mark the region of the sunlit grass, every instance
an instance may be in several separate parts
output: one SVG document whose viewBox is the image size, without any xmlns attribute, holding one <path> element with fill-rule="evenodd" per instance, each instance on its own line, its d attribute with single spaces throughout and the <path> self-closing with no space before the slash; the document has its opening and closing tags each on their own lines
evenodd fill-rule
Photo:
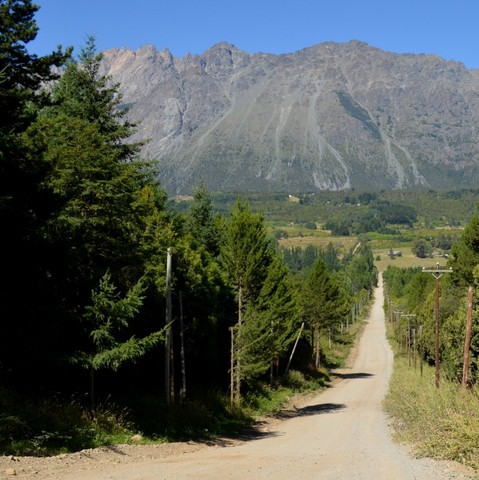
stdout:
<svg viewBox="0 0 479 480">
<path fill-rule="evenodd" d="M 328 234 L 324 235 L 298 236 L 291 236 L 288 238 L 279 240 L 279 245 L 286 248 L 297 247 L 306 248 L 309 244 L 319 248 L 325 248 L 331 242 L 336 248 L 343 249 L 347 252 L 356 246 L 358 242 L 356 237 L 344 236 L 332 236 Z"/>
<path fill-rule="evenodd" d="M 406 358 L 396 358 L 389 392 L 385 404 L 387 412 L 392 418 L 392 422 L 397 440 L 412 445 L 419 456 L 458 461 L 479 471 L 479 395 L 477 390 L 465 390 L 456 382 L 450 382 L 442 378 L 439 389 L 435 387 L 433 367 L 425 366 L 422 376 L 419 369 L 409 367 Z"/>
</svg>

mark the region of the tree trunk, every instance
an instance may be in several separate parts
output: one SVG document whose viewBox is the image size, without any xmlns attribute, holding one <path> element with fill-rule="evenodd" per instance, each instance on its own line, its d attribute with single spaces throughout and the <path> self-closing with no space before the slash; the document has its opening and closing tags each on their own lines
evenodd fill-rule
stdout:
<svg viewBox="0 0 479 480">
<path fill-rule="evenodd" d="M 320 332 L 319 327 L 315 327 L 315 338 L 316 336 L 315 342 L 316 350 L 315 367 L 318 368 L 321 366 L 320 353 L 321 355 L 320 338 Z"/>
<path fill-rule="evenodd" d="M 242 292 L 242 288 L 240 285 L 238 295 L 238 330 L 236 336 L 236 347 L 235 376 L 235 391 L 235 399 L 236 403 L 240 403 L 241 393 L 241 364 L 239 356 L 239 349 L 241 344 L 240 335 L 241 337 L 242 315 L 242 307 L 243 303 Z"/>
<path fill-rule="evenodd" d="M 472 334 L 472 321 L 473 299 L 473 288 L 469 286 L 468 293 L 468 303 L 466 323 L 466 330 L 464 352 L 463 370 L 462 383 L 462 388 L 467 388 L 469 380 L 468 380 L 470 357 L 470 349 Z"/>
<path fill-rule="evenodd" d="M 182 385 L 180 391 L 180 401 L 183 402 L 186 398 L 186 361 L 185 357 L 184 334 L 184 326 L 183 309 L 183 305 L 182 292 L 179 292 L 180 314 L 180 337 L 181 367 Z"/>
<path fill-rule="evenodd" d="M 166 321 L 167 327 L 165 341 L 165 362 L 164 371 L 165 393 L 165 400 L 168 406 L 171 402 L 172 398 L 171 391 L 172 384 L 171 373 L 172 333 L 172 327 L 171 323 L 172 319 L 171 304 L 171 265 L 172 259 L 171 248 L 167 248 L 167 260 L 166 283 Z"/>
<path fill-rule="evenodd" d="M 94 411 L 96 406 L 95 403 L 94 378 L 94 369 L 91 365 L 90 370 L 90 407 L 92 412 Z"/>
</svg>

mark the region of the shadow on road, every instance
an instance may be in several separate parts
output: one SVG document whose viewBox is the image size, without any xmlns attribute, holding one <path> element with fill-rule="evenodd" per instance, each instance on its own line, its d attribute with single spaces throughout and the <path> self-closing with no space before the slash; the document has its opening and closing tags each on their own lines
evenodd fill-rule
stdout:
<svg viewBox="0 0 479 480">
<path fill-rule="evenodd" d="M 322 414 L 333 413 L 346 408 L 346 404 L 325 403 L 321 403 L 323 404 L 311 405 L 299 408 L 294 407 L 291 409 L 285 410 L 275 416 L 276 419 L 285 420 L 292 418 L 304 416 L 309 416 Z M 257 440 L 263 438 L 277 435 L 277 431 L 271 430 L 267 427 L 267 422 L 258 422 L 255 427 L 244 432 L 236 438 L 245 441 Z"/>
<path fill-rule="evenodd" d="M 344 373 L 334 372 L 334 376 L 335 376 L 342 379 L 358 379 L 369 378 L 374 376 L 374 374 L 366 373 L 362 372 L 352 373 Z"/>
<path fill-rule="evenodd" d="M 291 410 L 286 410 L 282 412 L 278 417 L 283 419 L 288 418 L 292 418 L 302 416 L 316 415 L 319 414 L 332 413 L 346 408 L 346 404 L 326 403 L 322 403 L 324 404 L 311 405 L 299 408 L 295 408 Z"/>
</svg>

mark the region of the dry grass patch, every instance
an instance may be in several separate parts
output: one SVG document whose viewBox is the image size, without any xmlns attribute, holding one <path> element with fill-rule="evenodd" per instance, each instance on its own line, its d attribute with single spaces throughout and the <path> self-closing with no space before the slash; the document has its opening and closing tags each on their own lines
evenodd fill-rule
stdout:
<svg viewBox="0 0 479 480">
<path fill-rule="evenodd" d="M 390 391 L 385 402 L 386 410 L 391 417 L 397 440 L 413 445 L 417 455 L 460 462 L 479 471 L 479 390 L 463 390 L 458 383 L 442 380 L 439 390 L 434 385 L 434 370 L 430 367 L 425 367 L 423 377 L 418 370 L 408 367 L 406 359 L 400 358 L 395 361 L 394 370 L 390 385 Z"/>
<path fill-rule="evenodd" d="M 319 248 L 325 248 L 331 242 L 335 247 L 348 251 L 356 246 L 357 242 L 358 242 L 356 237 L 334 236 L 327 235 L 323 236 L 298 236 L 279 240 L 279 245 L 286 248 L 297 247 L 306 248 L 309 244 Z"/>
</svg>

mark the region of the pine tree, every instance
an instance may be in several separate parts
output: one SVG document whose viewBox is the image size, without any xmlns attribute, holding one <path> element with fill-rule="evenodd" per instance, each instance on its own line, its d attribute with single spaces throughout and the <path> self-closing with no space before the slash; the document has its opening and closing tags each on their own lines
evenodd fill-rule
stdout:
<svg viewBox="0 0 479 480">
<path fill-rule="evenodd" d="M 449 266 L 453 269 L 452 276 L 453 281 L 457 284 L 465 287 L 474 285 L 474 279 L 473 270 L 479 263 L 479 216 L 474 214 L 466 226 L 460 240 L 452 249 L 452 257 L 449 262 Z"/>
<path fill-rule="evenodd" d="M 222 241 L 222 229 L 221 218 L 213 210 L 211 197 L 204 184 L 201 182 L 194 192 L 194 199 L 187 216 L 186 224 L 187 230 L 193 237 L 193 243 L 197 246 L 203 246 L 212 256 L 216 257 L 219 253 L 220 245 Z"/>
<path fill-rule="evenodd" d="M 33 110 L 25 108 L 29 102 L 37 103 L 42 98 L 37 95 L 42 84 L 57 77 L 52 68 L 62 66 L 71 53 L 71 48 L 64 53 L 60 47 L 49 55 L 41 57 L 28 53 L 26 45 L 37 37 L 38 29 L 34 17 L 39 7 L 28 0 L 0 0 L 0 71 L 3 77 L 0 86 L 0 110 L 2 114 L 0 118 L 0 134 L 4 138 L 24 130 L 32 120 L 31 114 Z"/>
<path fill-rule="evenodd" d="M 278 254 L 273 260 L 268 269 L 268 274 L 256 300 L 250 303 L 246 309 L 244 321 L 240 333 L 241 344 L 240 353 L 243 378 L 250 382 L 257 379 L 270 369 L 270 382 L 273 381 L 274 374 L 278 369 L 280 360 L 294 340 L 294 336 L 301 318 L 301 312 L 297 293 L 290 280 L 289 271 Z"/>
<path fill-rule="evenodd" d="M 316 353 L 315 364 L 319 368 L 321 352 L 319 343 L 321 335 L 329 330 L 336 331 L 341 322 L 350 311 L 349 300 L 334 277 L 329 273 L 323 260 L 318 258 L 312 269 L 309 276 L 303 284 L 302 297 L 302 302 L 305 319 L 307 323 L 314 331 L 314 341 Z"/>
<path fill-rule="evenodd" d="M 120 288 L 125 289 L 142 274 L 143 262 L 139 248 L 149 212 L 145 211 L 146 204 L 141 205 L 142 189 L 153 183 L 151 168 L 135 158 L 141 145 L 125 142 L 133 132 L 131 124 L 122 121 L 124 112 L 117 109 L 119 101 L 118 85 L 109 86 L 108 78 L 98 75 L 101 56 L 95 54 L 94 42 L 91 37 L 80 56 L 81 62 L 69 62 L 63 75 L 53 90 L 54 106 L 45 110 L 29 132 L 50 167 L 44 186 L 51 192 L 55 202 L 45 233 L 57 253 L 57 259 L 61 253 L 61 263 L 55 266 L 54 273 L 64 280 L 64 286 L 79 295 L 75 302 L 85 300 L 103 274 L 108 270 Z M 157 205 L 149 203 L 149 209 L 155 209 Z"/>
<path fill-rule="evenodd" d="M 84 324 L 88 326 L 88 334 L 94 347 L 93 351 L 77 352 L 72 358 L 72 362 L 77 363 L 90 371 L 90 397 L 92 410 L 95 406 L 94 381 L 94 371 L 104 368 L 116 371 L 123 363 L 137 360 L 164 338 L 164 329 L 150 334 L 142 338 L 130 337 L 122 340 L 122 332 L 128 328 L 130 320 L 134 319 L 139 312 L 143 302 L 143 286 L 141 281 L 134 285 L 122 298 L 111 280 L 110 274 L 106 273 L 100 281 L 98 289 L 92 292 L 91 305 L 87 305 L 83 314 Z"/>
<path fill-rule="evenodd" d="M 35 377 L 32 367 L 39 363 L 31 360 L 33 354 L 41 344 L 42 334 L 39 318 L 42 314 L 43 306 L 48 303 L 45 293 L 49 278 L 44 265 L 45 247 L 41 230 L 45 223 L 45 213 L 49 208 L 50 197 L 42 189 L 47 169 L 43 161 L 32 153 L 23 138 L 23 134 L 34 120 L 40 106 L 48 101 L 48 93 L 42 93 L 41 86 L 56 77 L 52 68 L 61 66 L 70 55 L 70 50 L 64 52 L 60 49 L 47 56 L 40 57 L 28 53 L 27 46 L 36 36 L 38 29 L 34 17 L 38 7 L 28 0 L 0 0 L 0 222 L 2 230 L 0 237 L 0 259 L 2 266 L 2 279 L 0 283 L 0 314 L 3 346 L 0 353 L 0 365 L 12 373 L 16 381 L 20 381 L 22 372 L 27 378 L 27 384 Z"/>
<path fill-rule="evenodd" d="M 356 294 L 362 290 L 369 292 L 371 291 L 373 287 L 377 285 L 377 270 L 375 266 L 372 251 L 370 245 L 366 244 L 360 246 L 360 247 L 355 254 L 350 256 L 345 267 L 345 271 L 351 280 L 353 292 Z"/>
<path fill-rule="evenodd" d="M 34 350 L 38 356 L 44 350 L 48 350 L 51 359 L 68 356 L 72 349 L 83 349 L 87 340 L 83 335 L 83 310 L 90 301 L 91 291 L 97 288 L 102 277 L 108 271 L 120 294 L 125 295 L 144 274 L 152 250 L 144 246 L 151 220 L 165 205 L 164 196 L 158 193 L 151 166 L 137 160 L 138 144 L 129 144 L 127 140 L 133 127 L 123 120 L 124 113 L 118 110 L 118 86 L 109 84 L 108 79 L 98 74 L 101 57 L 94 53 L 94 41 L 90 40 L 81 55 L 82 62 L 70 61 L 61 77 L 52 89 L 54 103 L 42 109 L 37 118 L 23 135 L 24 144 L 28 146 L 30 156 L 41 160 L 45 172 L 38 187 L 48 199 L 43 215 L 43 223 L 39 231 L 43 243 L 42 260 L 45 277 L 42 287 L 45 298 L 35 306 L 34 320 L 41 346 Z"/>
<path fill-rule="evenodd" d="M 263 218 L 260 214 L 252 213 L 249 205 L 238 200 L 233 209 L 230 220 L 225 229 L 225 238 L 221 250 L 221 261 L 228 275 L 238 294 L 238 300 L 240 307 L 250 300 L 254 300 L 257 296 L 267 275 L 267 271 L 272 259 L 272 253 L 270 241 L 268 240 Z"/>
<path fill-rule="evenodd" d="M 221 261 L 227 275 L 236 292 L 238 305 L 238 320 L 235 329 L 235 340 L 233 348 L 233 356 L 236 364 L 232 366 L 234 381 L 232 387 L 232 401 L 239 401 L 242 377 L 241 366 L 240 349 L 242 344 L 241 333 L 244 312 L 248 305 L 256 300 L 267 277 L 272 258 L 272 252 L 270 243 L 268 239 L 262 216 L 251 212 L 249 205 L 237 200 L 225 230 L 225 238 L 221 248 Z"/>
</svg>

